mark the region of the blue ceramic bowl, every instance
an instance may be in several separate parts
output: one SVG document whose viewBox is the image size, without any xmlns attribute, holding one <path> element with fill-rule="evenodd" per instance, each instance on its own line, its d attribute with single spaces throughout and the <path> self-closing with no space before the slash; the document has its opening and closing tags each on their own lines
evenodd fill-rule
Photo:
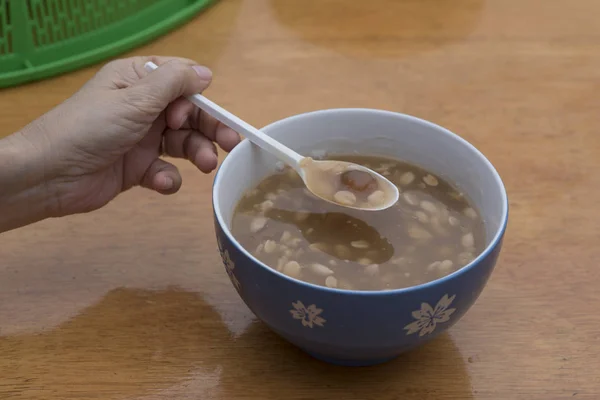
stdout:
<svg viewBox="0 0 600 400">
<path fill-rule="evenodd" d="M 500 251 L 508 217 L 507 195 L 500 177 L 489 161 L 469 143 L 442 127 L 407 115 L 370 109 L 333 109 L 294 116 L 269 125 L 262 130 L 304 155 L 316 149 L 337 153 L 376 154 L 401 159 L 421 166 L 452 182 L 470 198 L 483 217 L 486 229 L 487 245 L 484 251 L 470 264 L 448 276 L 426 284 L 404 289 L 367 292 L 332 289 L 299 281 L 268 267 L 255 258 L 235 240 L 230 229 L 234 208 L 244 192 L 275 171 L 276 159 L 245 140 L 225 159 L 216 176 L 213 191 L 213 200 L 216 234 L 226 271 L 239 294 L 253 313 L 278 334 L 317 358 L 332 363 L 347 365 L 368 365 L 383 362 L 432 339 L 448 329 L 462 317 L 478 298 L 493 270 Z"/>
</svg>

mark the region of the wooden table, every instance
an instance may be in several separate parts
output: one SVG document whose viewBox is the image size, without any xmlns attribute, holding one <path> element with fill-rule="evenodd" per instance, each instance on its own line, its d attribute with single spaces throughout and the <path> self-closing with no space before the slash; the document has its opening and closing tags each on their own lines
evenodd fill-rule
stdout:
<svg viewBox="0 0 600 400">
<path fill-rule="evenodd" d="M 269 332 L 237 297 L 218 258 L 211 220 L 211 176 L 204 176 L 180 162 L 185 185 L 178 195 L 167 199 L 140 189 L 128 192 L 100 212 L 41 223 L 0 236 L 0 399 L 378 399 L 600 399 L 600 263 L 600 39 L 600 1 L 591 0 L 225 0 L 175 32 L 133 53 L 187 56 L 211 66 L 216 76 L 208 96 L 258 126 L 296 113 L 325 108 L 354 106 L 388 109 L 408 113 L 440 123 L 472 142 L 490 158 L 504 178 L 510 196 L 511 216 L 503 254 L 486 290 L 465 318 L 441 338 L 389 364 L 365 369 L 346 369 L 317 362 Z M 2 134 L 10 133 L 72 94 L 99 66 L 50 80 L 0 92 Z"/>
</svg>

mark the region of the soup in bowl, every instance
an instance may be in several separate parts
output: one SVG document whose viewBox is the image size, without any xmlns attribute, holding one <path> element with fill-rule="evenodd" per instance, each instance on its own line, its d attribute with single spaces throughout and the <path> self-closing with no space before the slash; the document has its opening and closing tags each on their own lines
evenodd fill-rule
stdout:
<svg viewBox="0 0 600 400">
<path fill-rule="evenodd" d="M 357 163 L 373 168 L 396 184 L 401 194 L 398 203 L 389 209 L 380 211 L 353 210 L 319 200 L 306 191 L 297 174 L 248 141 L 242 142 L 225 160 L 218 171 L 213 188 L 213 200 L 216 234 L 226 271 L 239 294 L 255 315 L 281 336 L 321 360 L 344 365 L 368 365 L 383 362 L 432 339 L 456 323 L 475 302 L 492 272 L 501 248 L 508 215 L 508 200 L 502 181 L 491 163 L 472 145 L 444 128 L 423 120 L 398 113 L 366 109 L 333 109 L 294 116 L 269 125 L 263 131 L 302 154 Z M 356 175 L 342 181 L 346 187 L 331 188 L 336 193 L 369 199 L 369 182 Z"/>
</svg>

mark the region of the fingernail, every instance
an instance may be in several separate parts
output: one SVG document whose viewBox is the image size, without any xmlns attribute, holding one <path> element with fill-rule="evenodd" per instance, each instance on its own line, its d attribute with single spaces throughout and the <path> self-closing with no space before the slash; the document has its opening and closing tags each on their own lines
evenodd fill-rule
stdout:
<svg viewBox="0 0 600 400">
<path fill-rule="evenodd" d="M 172 178 L 167 176 L 165 177 L 164 177 L 162 185 L 162 190 L 170 190 L 173 186 L 174 182 Z"/>
<path fill-rule="evenodd" d="M 208 68 L 204 66 L 197 65 L 192 67 L 200 78 L 207 81 L 212 79 L 212 71 Z"/>
<path fill-rule="evenodd" d="M 179 123 L 179 128 L 180 128 L 184 125 L 188 118 L 188 116 L 187 115 L 183 115 L 180 120 Z"/>
</svg>

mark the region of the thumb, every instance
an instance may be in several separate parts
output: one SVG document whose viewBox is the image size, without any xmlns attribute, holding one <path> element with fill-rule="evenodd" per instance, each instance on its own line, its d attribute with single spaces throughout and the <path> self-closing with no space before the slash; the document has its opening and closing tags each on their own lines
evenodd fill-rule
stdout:
<svg viewBox="0 0 600 400">
<path fill-rule="evenodd" d="M 160 113 L 172 102 L 178 98 L 183 96 L 187 96 L 204 91 L 210 84 L 212 77 L 212 72 L 206 67 L 198 65 L 190 65 L 178 60 L 171 60 L 159 66 L 156 70 L 152 71 L 129 87 L 125 89 L 128 103 L 134 106 L 138 109 L 146 113 L 154 115 Z"/>
</svg>

